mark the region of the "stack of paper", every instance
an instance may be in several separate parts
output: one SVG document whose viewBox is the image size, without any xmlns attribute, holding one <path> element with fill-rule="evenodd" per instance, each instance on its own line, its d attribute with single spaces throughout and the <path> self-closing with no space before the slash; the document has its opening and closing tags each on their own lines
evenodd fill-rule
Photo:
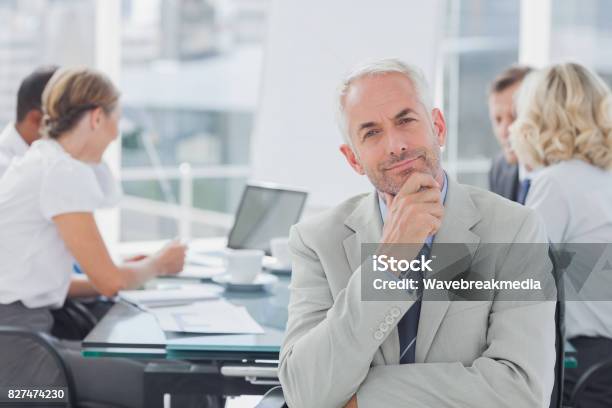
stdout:
<svg viewBox="0 0 612 408">
<path fill-rule="evenodd" d="M 198 285 L 185 286 L 173 289 L 158 289 L 132 290 L 120 291 L 118 297 L 126 302 L 140 306 L 149 307 L 154 307 L 186 304 L 208 299 L 214 299 L 219 297 L 219 288 L 215 285 L 202 284 Z"/>
<path fill-rule="evenodd" d="M 244 307 L 236 306 L 224 300 L 223 299 L 200 302 L 182 306 L 167 307 L 152 309 L 151 311 L 156 317 L 162 330 L 172 332 L 198 333 L 213 334 L 257 334 L 264 333 L 263 328 L 255 321 Z"/>
</svg>

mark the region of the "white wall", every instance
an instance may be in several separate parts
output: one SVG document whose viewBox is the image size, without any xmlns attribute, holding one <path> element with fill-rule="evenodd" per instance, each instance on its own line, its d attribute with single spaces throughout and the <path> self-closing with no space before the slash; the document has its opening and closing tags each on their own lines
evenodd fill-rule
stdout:
<svg viewBox="0 0 612 408">
<path fill-rule="evenodd" d="M 268 23 L 268 33 L 264 59 L 262 87 L 252 143 L 253 178 L 306 188 L 310 191 L 309 206 L 331 206 L 357 193 L 371 191 L 372 187 L 367 180 L 352 171 L 338 149 L 342 139 L 336 123 L 335 91 L 343 76 L 356 64 L 368 60 L 386 57 L 397 57 L 420 66 L 433 85 L 438 44 L 443 26 L 441 0 L 420 1 L 416 0 L 307 0 L 272 0 Z"/>
</svg>

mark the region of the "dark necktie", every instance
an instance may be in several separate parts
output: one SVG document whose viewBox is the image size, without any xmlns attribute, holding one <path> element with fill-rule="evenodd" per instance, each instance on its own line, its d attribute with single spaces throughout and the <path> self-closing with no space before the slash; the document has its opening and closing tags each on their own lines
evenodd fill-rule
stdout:
<svg viewBox="0 0 612 408">
<path fill-rule="evenodd" d="M 529 179 L 525 179 L 520 183 L 519 188 L 517 195 L 517 202 L 521 204 L 525 204 L 526 198 L 530 188 L 531 180 Z"/>
<path fill-rule="evenodd" d="M 398 331 L 400 343 L 400 364 L 415 363 L 416 342 L 421 306 L 421 299 L 423 284 L 422 280 L 423 278 L 422 272 L 412 271 L 400 278 L 411 278 L 419 281 L 419 289 L 417 293 L 418 299 L 404 315 L 398 324 Z M 424 245 L 417 256 L 420 259 L 423 254 L 425 259 L 429 259 L 430 253 L 430 246 Z"/>
</svg>

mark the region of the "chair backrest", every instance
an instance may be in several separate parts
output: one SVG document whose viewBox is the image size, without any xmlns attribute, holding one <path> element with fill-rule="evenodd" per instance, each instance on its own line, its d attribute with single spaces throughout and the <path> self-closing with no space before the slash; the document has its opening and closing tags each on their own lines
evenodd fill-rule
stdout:
<svg viewBox="0 0 612 408">
<path fill-rule="evenodd" d="M 555 311 L 555 349 L 556 353 L 555 370 L 555 380 L 553 390 L 551 395 L 550 408 L 561 408 L 563 399 L 564 371 L 565 347 L 565 298 L 563 280 L 561 271 L 564 269 L 559 264 L 559 260 L 551 246 L 549 250 L 549 254 L 553 267 L 553 275 L 555 280 L 557 291 L 557 299 Z"/>
<path fill-rule="evenodd" d="M 71 340 L 82 340 L 97 324 L 98 320 L 85 306 L 78 301 L 73 299 L 67 298 L 62 308 L 52 311 L 54 321 L 54 325 L 51 333 L 54 337 Z"/>
<path fill-rule="evenodd" d="M 0 358 L 0 378 L 10 375 L 10 381 L 14 381 L 14 384 L 1 384 L 4 385 L 39 386 L 66 386 L 68 390 L 68 407 L 75 407 L 75 388 L 72 374 L 68 366 L 54 345 L 52 340 L 48 335 L 23 328 L 10 326 L 0 326 L 0 346 L 5 350 L 12 350 L 11 354 L 5 351 Z M 27 360 L 25 356 L 34 354 L 40 357 L 34 364 L 54 365 L 60 375 L 60 382 L 46 383 L 39 383 L 46 380 L 35 376 L 44 367 L 36 366 L 27 366 Z M 24 373 L 21 377 L 19 372 Z M 6 372 L 2 373 L 3 368 Z"/>
<path fill-rule="evenodd" d="M 575 386 L 570 399 L 570 408 L 589 408 L 586 404 L 581 404 L 581 401 L 591 385 L 596 381 L 601 373 L 612 371 L 612 356 L 610 359 L 604 360 L 597 363 L 590 367 L 578 380 Z M 607 386 L 612 387 L 612 383 Z"/>
<path fill-rule="evenodd" d="M 588 408 L 588 405 L 581 403 L 593 382 L 596 381 L 601 373 L 612 371 L 612 356 L 607 360 L 603 360 L 592 366 L 582 374 L 575 386 L 570 399 L 570 408 Z M 608 387 L 612 387 L 611 383 Z"/>
</svg>

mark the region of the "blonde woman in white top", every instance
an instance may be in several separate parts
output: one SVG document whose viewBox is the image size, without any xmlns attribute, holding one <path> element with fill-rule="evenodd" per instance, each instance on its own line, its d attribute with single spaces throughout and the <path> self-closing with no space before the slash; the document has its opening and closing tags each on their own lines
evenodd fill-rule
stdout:
<svg viewBox="0 0 612 408">
<path fill-rule="evenodd" d="M 102 155 L 110 143 L 117 138 L 120 113 L 119 92 L 103 74 L 86 68 L 58 69 L 43 92 L 44 138 L 34 143 L 24 156 L 12 162 L 0 184 L 0 325 L 21 326 L 33 330 L 50 333 L 52 322 L 50 309 L 61 307 L 68 295 L 85 295 L 96 293 L 112 296 L 122 289 L 137 288 L 150 278 L 179 272 L 183 266 L 186 247 L 174 241 L 152 256 L 120 265 L 114 263 L 101 237 L 93 215 L 95 209 L 114 204 L 117 194 L 116 186 L 108 169 L 102 162 Z M 74 372 L 78 398 L 138 407 L 142 398 L 142 365 L 127 360 L 83 359 L 74 347 L 58 342 L 58 346 Z M 41 356 L 32 350 L 13 343 L 1 344 L 0 384 L 8 384 L 25 377 L 32 384 L 45 385 L 59 381 L 57 370 L 40 363 Z M 71 283 L 72 264 L 76 261 L 90 280 Z"/>
<path fill-rule="evenodd" d="M 578 369 L 566 370 L 565 395 L 569 396 L 578 377 L 594 363 L 612 357 L 612 270 L 601 269 L 597 264 L 612 246 L 612 231 L 612 95 L 606 84 L 594 73 L 579 64 L 568 63 L 556 65 L 533 74 L 524 83 L 517 99 L 517 118 L 511 129 L 512 143 L 520 162 L 527 167 L 533 169 L 531 185 L 525 204 L 538 212 L 544 219 L 551 242 L 560 249 L 576 253 L 565 273 L 566 309 L 566 336 L 577 350 Z M 612 407 L 612 373 L 605 373 L 601 387 L 592 389 L 583 404 L 590 407 Z"/>
</svg>

